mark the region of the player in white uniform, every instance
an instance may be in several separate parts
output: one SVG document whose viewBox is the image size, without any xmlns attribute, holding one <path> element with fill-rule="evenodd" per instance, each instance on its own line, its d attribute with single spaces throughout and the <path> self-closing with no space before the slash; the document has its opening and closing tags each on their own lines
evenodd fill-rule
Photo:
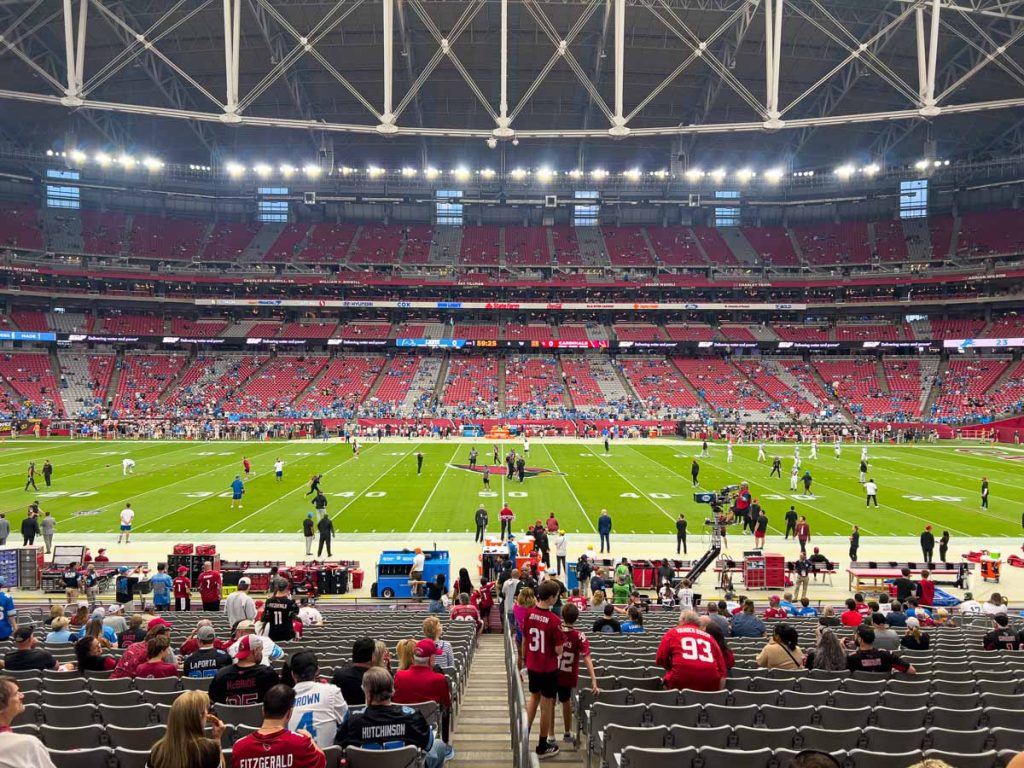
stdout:
<svg viewBox="0 0 1024 768">
<path fill-rule="evenodd" d="M 283 478 L 283 471 L 284 463 L 279 457 L 274 463 L 274 468 L 276 480 L 279 482 L 281 482 Z"/>
<path fill-rule="evenodd" d="M 733 445 L 731 441 L 727 445 L 727 463 L 733 463 Z"/>
<path fill-rule="evenodd" d="M 811 440 L 810 451 L 810 459 L 815 460 L 818 458 L 818 446 L 816 438 Z"/>
<path fill-rule="evenodd" d="M 523 447 L 524 457 L 528 457 L 530 448 L 529 439 L 524 437 L 523 443 Z"/>
<path fill-rule="evenodd" d="M 790 491 L 798 491 L 798 487 L 799 467 L 795 462 L 793 468 L 791 469 L 790 484 Z"/>
<path fill-rule="evenodd" d="M 122 462 L 123 475 L 126 476 L 134 473 L 135 463 L 134 459 L 128 458 L 124 458 Z"/>
<path fill-rule="evenodd" d="M 802 464 L 801 460 L 799 456 L 797 456 L 794 460 L 794 465 L 793 465 L 795 470 L 799 470 L 800 469 Z"/>
<path fill-rule="evenodd" d="M 347 716 L 348 708 L 340 689 L 333 684 L 317 682 L 316 678 L 319 671 L 316 654 L 311 651 L 302 651 L 291 657 L 290 666 L 295 683 L 295 700 L 288 726 L 291 731 L 304 730 L 309 732 L 318 746 L 323 749 L 333 745 L 338 726 L 344 722 Z"/>
<path fill-rule="evenodd" d="M 861 460 L 863 461 L 867 461 L 868 459 L 868 449 L 867 445 L 863 445 L 865 446 L 862 446 L 861 456 Z"/>
<path fill-rule="evenodd" d="M 794 458 L 797 462 L 800 460 L 801 453 L 799 444 L 794 444 Z"/>
<path fill-rule="evenodd" d="M 131 503 L 127 503 L 125 507 L 120 513 L 120 530 L 118 540 L 118 544 L 120 544 L 123 536 L 125 544 L 130 543 L 130 534 L 135 513 L 131 507 Z"/>
<path fill-rule="evenodd" d="M 759 443 L 758 448 L 758 453 L 757 462 L 766 462 L 766 455 L 764 445 L 763 443 Z"/>
<path fill-rule="evenodd" d="M 842 446 L 841 439 L 837 436 L 834 443 L 834 449 L 835 459 L 838 460 L 841 458 Z"/>
</svg>

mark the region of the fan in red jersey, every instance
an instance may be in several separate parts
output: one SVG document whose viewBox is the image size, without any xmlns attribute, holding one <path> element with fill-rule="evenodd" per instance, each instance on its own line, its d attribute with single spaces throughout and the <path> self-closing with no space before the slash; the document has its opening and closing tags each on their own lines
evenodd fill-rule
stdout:
<svg viewBox="0 0 1024 768">
<path fill-rule="evenodd" d="M 664 679 L 666 687 L 680 689 L 686 688 L 701 691 L 716 691 L 724 688 L 727 671 L 723 655 L 718 645 L 710 635 L 699 628 L 699 617 L 694 611 L 685 611 L 681 614 L 678 626 L 669 630 L 663 637 L 656 654 L 656 663 L 668 671 Z"/>
</svg>

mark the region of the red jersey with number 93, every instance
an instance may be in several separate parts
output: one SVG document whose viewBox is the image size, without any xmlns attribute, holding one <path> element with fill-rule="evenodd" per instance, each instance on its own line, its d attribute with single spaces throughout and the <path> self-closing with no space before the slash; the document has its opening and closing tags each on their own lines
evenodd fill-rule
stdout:
<svg viewBox="0 0 1024 768">
<path fill-rule="evenodd" d="M 722 652 L 715 640 L 707 633 L 695 626 L 687 625 L 670 629 L 663 637 L 657 652 L 656 663 L 669 670 L 665 677 L 666 686 L 672 688 L 712 691 L 720 689 L 720 681 L 728 675 Z"/>
<path fill-rule="evenodd" d="M 534 607 L 529 609 L 523 623 L 523 638 L 526 668 L 534 673 L 549 673 L 558 670 L 560 658 L 558 648 L 564 644 L 565 636 L 561 628 L 561 618 L 551 611 Z"/>
</svg>

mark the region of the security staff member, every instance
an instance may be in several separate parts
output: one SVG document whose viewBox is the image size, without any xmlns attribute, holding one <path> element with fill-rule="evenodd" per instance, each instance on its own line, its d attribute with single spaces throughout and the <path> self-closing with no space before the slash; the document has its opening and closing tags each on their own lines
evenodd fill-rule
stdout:
<svg viewBox="0 0 1024 768">
<path fill-rule="evenodd" d="M 687 554 L 687 544 L 686 540 L 687 528 L 687 522 L 683 513 L 680 513 L 676 522 L 677 536 L 677 554 L 680 554 L 680 548 L 683 554 Z"/>
<path fill-rule="evenodd" d="M 476 527 L 475 542 L 483 542 L 485 537 L 486 528 L 488 520 L 488 514 L 483 504 L 481 504 L 475 513 L 475 521 Z"/>
<path fill-rule="evenodd" d="M 785 515 L 786 526 L 784 539 L 788 539 L 791 533 L 796 537 L 796 524 L 798 520 L 798 516 L 795 511 L 795 507 L 791 505 L 791 506 Z"/>
</svg>

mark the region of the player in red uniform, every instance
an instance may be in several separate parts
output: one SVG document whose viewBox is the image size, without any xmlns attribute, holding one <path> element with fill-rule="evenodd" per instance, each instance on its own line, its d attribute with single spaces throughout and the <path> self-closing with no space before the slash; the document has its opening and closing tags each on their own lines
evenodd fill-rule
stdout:
<svg viewBox="0 0 1024 768">
<path fill-rule="evenodd" d="M 220 572 L 213 570 L 211 561 L 204 561 L 202 570 L 197 579 L 197 585 L 204 611 L 219 611 L 223 584 Z"/>
<path fill-rule="evenodd" d="M 560 617 L 550 610 L 560 593 L 561 586 L 553 581 L 546 581 L 538 587 L 536 607 L 528 609 L 523 624 L 523 644 L 529 683 L 530 698 L 527 704 L 528 721 L 531 727 L 539 705 L 541 710 L 539 740 L 536 750 L 538 758 L 544 759 L 558 754 L 559 746 L 549 739 L 553 734 L 554 704 L 558 687 L 558 671 L 565 640 Z"/>
<path fill-rule="evenodd" d="M 245 477 L 248 478 L 251 472 L 251 464 L 247 457 L 243 457 L 243 468 Z"/>
<path fill-rule="evenodd" d="M 325 768 L 326 756 L 306 730 L 295 732 L 287 729 L 295 701 L 295 692 L 292 687 L 280 684 L 272 687 L 265 696 L 263 703 L 263 722 L 260 728 L 235 742 L 232 751 L 232 768 L 274 768 L 278 766 L 288 766 L 292 768 Z"/>
<path fill-rule="evenodd" d="M 680 615 L 679 625 L 665 633 L 657 651 L 656 663 L 667 670 L 664 680 L 666 687 L 680 689 L 686 688 L 701 691 L 716 691 L 724 688 L 727 669 L 723 655 L 717 643 L 710 635 L 699 628 L 699 617 L 694 611 L 685 611 Z"/>
<path fill-rule="evenodd" d="M 581 658 L 585 663 L 590 674 L 591 688 L 596 694 L 600 692 L 597 682 L 595 669 L 590 654 L 589 642 L 583 633 L 573 627 L 579 616 L 579 610 L 573 603 L 563 605 L 561 614 L 565 639 L 558 672 L 558 699 L 561 703 L 564 728 L 563 742 L 572 742 L 572 695 L 579 682 L 579 667 Z"/>
<path fill-rule="evenodd" d="M 178 576 L 172 581 L 172 590 L 174 601 L 174 611 L 191 611 L 191 590 L 192 586 L 190 578 L 188 576 L 188 568 L 185 566 L 179 566 L 178 571 Z"/>
</svg>

